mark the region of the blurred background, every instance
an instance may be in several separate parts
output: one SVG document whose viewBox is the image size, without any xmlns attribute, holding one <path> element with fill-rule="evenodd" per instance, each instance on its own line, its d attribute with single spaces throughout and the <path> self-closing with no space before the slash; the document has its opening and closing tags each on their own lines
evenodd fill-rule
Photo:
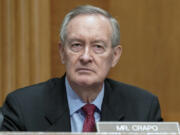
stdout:
<svg viewBox="0 0 180 135">
<path fill-rule="evenodd" d="M 91 4 L 102 8 L 110 12 L 120 23 L 121 37 L 121 44 L 123 47 L 123 53 L 117 66 L 111 70 L 109 77 L 130 84 L 143 88 L 153 93 L 159 97 L 163 116 L 165 121 L 180 121 L 180 48 L 180 0 L 0 0 L 0 106 L 3 104 L 4 100 L 8 93 L 18 88 L 41 82 L 53 77 L 59 77 L 63 75 L 65 70 L 63 66 L 60 62 L 58 51 L 59 33 L 60 25 L 65 14 L 78 5 Z"/>
</svg>

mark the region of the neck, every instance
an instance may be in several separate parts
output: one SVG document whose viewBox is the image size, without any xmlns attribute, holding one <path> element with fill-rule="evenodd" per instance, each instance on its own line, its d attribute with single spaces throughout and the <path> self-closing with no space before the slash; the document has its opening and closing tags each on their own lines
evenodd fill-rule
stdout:
<svg viewBox="0 0 180 135">
<path fill-rule="evenodd" d="M 70 85 L 72 88 L 76 93 L 84 102 L 89 103 L 93 102 L 96 98 L 101 90 L 103 86 L 103 83 L 98 85 L 88 86 L 80 86 L 76 84 L 70 83 Z"/>
</svg>

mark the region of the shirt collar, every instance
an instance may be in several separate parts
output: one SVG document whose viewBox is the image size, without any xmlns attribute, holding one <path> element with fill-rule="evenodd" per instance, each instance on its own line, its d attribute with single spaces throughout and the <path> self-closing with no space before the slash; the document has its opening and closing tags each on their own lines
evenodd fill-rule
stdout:
<svg viewBox="0 0 180 135">
<path fill-rule="evenodd" d="M 86 103 L 82 100 L 81 99 L 75 92 L 71 87 L 67 79 L 67 76 L 65 79 L 65 83 L 67 95 L 67 98 L 70 111 L 70 115 L 71 115 L 75 112 L 82 108 Z M 103 86 L 100 92 L 96 98 L 91 104 L 93 104 L 97 107 L 99 111 L 101 111 L 101 107 L 104 95 L 104 83 Z"/>
</svg>

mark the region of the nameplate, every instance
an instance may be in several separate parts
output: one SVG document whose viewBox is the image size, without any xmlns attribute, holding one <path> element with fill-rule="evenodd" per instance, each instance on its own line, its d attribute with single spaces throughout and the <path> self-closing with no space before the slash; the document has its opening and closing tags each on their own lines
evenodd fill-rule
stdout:
<svg viewBox="0 0 180 135">
<path fill-rule="evenodd" d="M 141 133 L 158 134 L 180 134 L 179 123 L 177 122 L 98 122 L 96 123 L 97 131 L 98 132 L 114 132 L 119 133 L 117 132 L 126 133 Z"/>
</svg>

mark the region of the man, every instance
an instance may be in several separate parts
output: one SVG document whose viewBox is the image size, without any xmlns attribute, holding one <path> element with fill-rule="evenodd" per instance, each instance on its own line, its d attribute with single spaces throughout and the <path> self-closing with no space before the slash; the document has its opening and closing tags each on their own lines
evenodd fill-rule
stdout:
<svg viewBox="0 0 180 135">
<path fill-rule="evenodd" d="M 1 130 L 32 131 L 66 131 L 79 132 L 83 131 L 87 132 L 91 131 L 95 131 L 95 121 L 162 121 L 159 104 L 157 97 L 139 88 L 108 79 L 106 77 L 110 69 L 117 64 L 121 55 L 122 49 L 120 45 L 120 35 L 118 23 L 109 13 L 99 8 L 86 5 L 88 6 L 81 6 L 74 9 L 66 15 L 61 27 L 60 36 L 61 41 L 59 44 L 59 50 L 62 62 L 66 68 L 66 74 L 61 78 L 55 78 L 43 83 L 20 89 L 8 95 L 3 107 L 4 121 Z"/>
</svg>

